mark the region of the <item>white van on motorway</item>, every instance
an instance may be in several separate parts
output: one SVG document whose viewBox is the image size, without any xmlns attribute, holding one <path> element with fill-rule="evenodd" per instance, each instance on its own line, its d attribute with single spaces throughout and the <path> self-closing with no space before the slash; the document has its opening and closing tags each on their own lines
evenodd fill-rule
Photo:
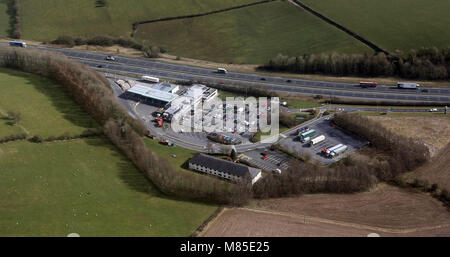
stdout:
<svg viewBox="0 0 450 257">
<path fill-rule="evenodd" d="M 218 68 L 217 71 L 217 73 L 220 73 L 227 74 L 227 70 L 223 68 Z"/>
<path fill-rule="evenodd" d="M 142 75 L 141 80 L 146 81 L 152 82 L 155 83 L 159 83 L 159 78 L 148 76 L 143 76 Z"/>
</svg>

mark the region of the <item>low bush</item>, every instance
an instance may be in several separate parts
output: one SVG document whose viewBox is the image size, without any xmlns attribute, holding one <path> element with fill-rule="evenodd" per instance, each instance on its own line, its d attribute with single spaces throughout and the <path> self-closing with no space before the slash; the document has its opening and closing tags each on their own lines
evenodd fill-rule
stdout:
<svg viewBox="0 0 450 257">
<path fill-rule="evenodd" d="M 18 134 L 14 134 L 2 137 L 0 137 L 0 143 L 4 143 L 12 141 L 23 140 L 27 138 L 27 134 L 25 133 L 20 133 Z"/>
</svg>

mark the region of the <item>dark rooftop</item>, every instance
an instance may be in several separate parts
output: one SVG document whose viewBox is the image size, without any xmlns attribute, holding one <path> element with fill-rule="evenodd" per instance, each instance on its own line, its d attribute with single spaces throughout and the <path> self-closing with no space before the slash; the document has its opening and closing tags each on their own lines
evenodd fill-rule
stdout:
<svg viewBox="0 0 450 257">
<path fill-rule="evenodd" d="M 190 163 L 213 169 L 225 173 L 231 174 L 240 177 L 245 177 L 248 173 L 252 179 L 261 171 L 259 169 L 253 168 L 245 165 L 213 157 L 202 153 L 199 153 L 189 160 L 189 164 Z"/>
</svg>

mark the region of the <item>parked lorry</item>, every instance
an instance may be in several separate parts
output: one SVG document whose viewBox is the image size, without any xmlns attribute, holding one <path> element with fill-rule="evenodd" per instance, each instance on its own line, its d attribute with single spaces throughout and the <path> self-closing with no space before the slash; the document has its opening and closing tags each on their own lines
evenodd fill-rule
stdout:
<svg viewBox="0 0 450 257">
<path fill-rule="evenodd" d="M 331 152 L 332 151 L 342 146 L 343 146 L 343 144 L 339 144 L 337 145 L 336 145 L 330 148 L 326 149 L 326 148 L 322 150 L 323 153 L 328 156 Z"/>
<path fill-rule="evenodd" d="M 303 143 L 307 143 L 312 139 L 309 137 L 305 137 L 307 138 L 300 138 L 300 141 Z"/>
<path fill-rule="evenodd" d="M 317 132 L 313 129 L 312 129 L 310 130 L 309 130 L 298 135 L 299 139 L 302 140 L 308 137 L 311 137 L 315 135 L 316 133 Z"/>
<path fill-rule="evenodd" d="M 415 83 L 399 82 L 398 81 L 397 86 L 398 88 L 407 89 L 417 89 L 421 86 L 419 84 Z"/>
<path fill-rule="evenodd" d="M 330 152 L 330 157 L 333 158 L 342 154 L 348 149 L 348 146 L 344 145 L 343 145 L 339 147 Z"/>
<path fill-rule="evenodd" d="M 319 135 L 321 136 L 316 137 L 312 139 L 311 138 L 310 145 L 312 146 L 324 141 L 325 140 L 325 136 L 323 135 Z"/>
</svg>

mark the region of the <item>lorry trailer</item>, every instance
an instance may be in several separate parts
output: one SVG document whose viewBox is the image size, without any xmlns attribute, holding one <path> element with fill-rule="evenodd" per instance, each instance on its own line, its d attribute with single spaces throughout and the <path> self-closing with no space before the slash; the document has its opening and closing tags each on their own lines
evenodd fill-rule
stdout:
<svg viewBox="0 0 450 257">
<path fill-rule="evenodd" d="M 307 138 L 302 138 L 299 140 L 303 143 L 306 143 L 310 141 L 312 139 L 309 137 L 305 137 Z"/>
<path fill-rule="evenodd" d="M 300 140 L 307 138 L 305 137 L 310 137 L 315 135 L 316 133 L 317 132 L 313 129 L 309 130 L 303 133 L 299 134 L 299 136 L 298 136 Z"/>
<path fill-rule="evenodd" d="M 346 145 L 344 145 L 340 147 L 335 149 L 334 150 L 330 152 L 330 157 L 333 158 L 339 155 L 340 155 L 345 152 L 348 148 L 348 146 Z"/>
<path fill-rule="evenodd" d="M 329 155 L 331 152 L 332 151 L 342 146 L 343 146 L 343 144 L 340 144 L 336 145 L 332 147 L 327 149 L 323 149 L 323 150 L 322 152 L 327 155 Z"/>
<path fill-rule="evenodd" d="M 152 82 L 155 83 L 159 83 L 159 78 L 148 76 L 143 76 L 142 75 L 141 80 L 146 81 Z"/>
<path fill-rule="evenodd" d="M 419 84 L 415 83 L 399 82 L 398 81 L 397 86 L 398 88 L 405 89 L 417 89 L 421 86 Z"/>
<path fill-rule="evenodd" d="M 311 146 L 316 145 L 316 144 L 321 142 L 325 140 L 325 136 L 323 135 L 321 135 L 317 137 L 312 139 L 311 140 L 310 142 Z"/>
</svg>

